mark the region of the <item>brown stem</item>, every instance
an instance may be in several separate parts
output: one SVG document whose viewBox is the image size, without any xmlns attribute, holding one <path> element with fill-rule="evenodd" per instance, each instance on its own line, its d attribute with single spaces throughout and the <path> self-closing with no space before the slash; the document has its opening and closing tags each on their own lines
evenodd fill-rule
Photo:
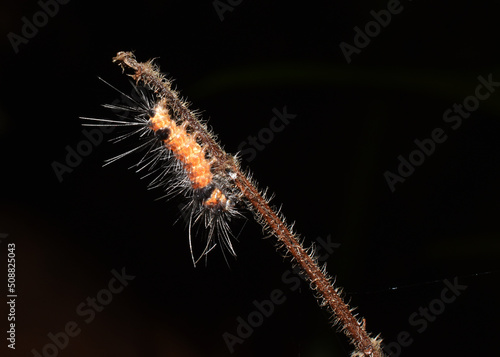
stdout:
<svg viewBox="0 0 500 357">
<path fill-rule="evenodd" d="M 370 337 L 365 328 L 365 319 L 360 322 L 353 316 L 352 311 L 342 299 L 325 270 L 320 268 L 312 250 L 308 253 L 304 248 L 298 238 L 287 225 L 284 218 L 269 206 L 268 201 L 246 175 L 241 172 L 237 160 L 232 156 L 226 153 L 216 141 L 205 125 L 199 121 L 194 113 L 190 111 L 186 103 L 179 99 L 177 92 L 171 89 L 170 82 L 160 73 L 158 68 L 150 61 L 143 63 L 137 62 L 134 55 L 130 52 L 119 52 L 113 61 L 118 63 L 124 70 L 127 66 L 136 72 L 131 75 L 137 82 L 141 81 L 148 86 L 160 97 L 166 100 L 174 115 L 189 123 L 191 129 L 204 144 L 208 153 L 218 165 L 212 168 L 222 174 L 229 174 L 241 196 L 247 203 L 249 208 L 255 215 L 258 221 L 266 230 L 277 238 L 291 255 L 293 260 L 301 267 L 311 284 L 311 288 L 317 292 L 321 306 L 328 306 L 333 313 L 334 317 L 355 347 L 351 357 L 382 357 L 381 339 Z"/>
<path fill-rule="evenodd" d="M 238 176 L 236 180 L 236 184 L 257 213 L 259 220 L 267 229 L 271 233 L 277 237 L 283 244 L 303 270 L 312 284 L 312 288 L 318 292 L 322 306 L 329 306 L 340 323 L 346 335 L 351 339 L 351 343 L 355 346 L 357 351 L 363 356 L 381 357 L 380 342 L 370 338 L 365 329 L 364 323 L 360 324 L 352 314 L 351 310 L 341 298 L 333 286 L 330 278 L 319 267 L 316 260 L 309 255 L 299 241 L 275 211 L 269 207 L 267 200 L 263 197 L 245 175 L 238 171 Z"/>
</svg>

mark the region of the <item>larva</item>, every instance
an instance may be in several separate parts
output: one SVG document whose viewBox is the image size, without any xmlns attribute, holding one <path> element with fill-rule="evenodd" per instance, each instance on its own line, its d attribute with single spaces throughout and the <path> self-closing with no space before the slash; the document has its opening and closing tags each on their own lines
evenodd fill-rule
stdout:
<svg viewBox="0 0 500 357">
<path fill-rule="evenodd" d="M 149 184 L 150 188 L 163 188 L 166 196 L 182 194 L 186 200 L 183 213 L 188 221 L 190 250 L 195 264 L 219 243 L 230 255 L 237 256 L 231 241 L 232 235 L 229 225 L 231 218 L 242 215 L 237 207 L 241 205 L 241 199 L 233 183 L 235 176 L 230 167 L 239 164 L 234 156 L 214 153 L 214 147 L 222 151 L 205 124 L 200 121 L 173 89 L 167 96 L 147 81 L 140 87 L 137 82 L 132 84 L 134 94 L 128 95 L 103 80 L 107 84 L 121 94 L 123 104 L 105 104 L 104 107 L 121 113 L 117 119 L 80 118 L 91 122 L 82 125 L 91 126 L 108 126 L 129 127 L 133 129 L 113 139 L 116 142 L 128 138 L 140 138 L 134 148 L 106 161 L 109 163 L 135 152 L 144 152 L 142 157 L 135 166 L 137 171 L 145 172 L 154 177 Z M 195 257 L 192 245 L 192 228 L 200 225 L 206 229 L 207 241 L 199 256 Z M 170 87 L 170 82 L 162 76 L 158 80 Z M 153 70 L 153 64 L 149 61 L 145 66 Z M 121 52 L 114 60 L 119 62 Z"/>
</svg>

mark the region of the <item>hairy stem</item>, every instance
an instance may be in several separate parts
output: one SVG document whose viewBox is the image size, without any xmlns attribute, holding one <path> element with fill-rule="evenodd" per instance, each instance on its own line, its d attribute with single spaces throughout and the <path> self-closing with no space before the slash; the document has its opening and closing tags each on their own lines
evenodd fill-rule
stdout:
<svg viewBox="0 0 500 357">
<path fill-rule="evenodd" d="M 364 323 L 360 324 L 352 314 L 351 310 L 338 294 L 330 279 L 318 265 L 317 260 L 309 255 L 295 235 L 288 227 L 274 210 L 269 207 L 267 200 L 263 197 L 252 183 L 248 179 L 245 175 L 238 171 L 238 176 L 236 180 L 236 184 L 257 213 L 258 219 L 264 227 L 278 239 L 286 248 L 293 258 L 300 266 L 312 284 L 312 289 L 317 291 L 321 300 L 321 306 L 328 306 L 333 312 L 335 317 L 341 325 L 345 333 L 351 340 L 357 351 L 362 356 L 366 356 L 381 357 L 380 342 L 371 339 L 365 329 Z"/>
<path fill-rule="evenodd" d="M 328 307 L 331 311 L 335 320 L 340 326 L 355 348 L 352 354 L 353 357 L 382 357 L 381 340 L 377 337 L 371 337 L 365 328 L 365 320 L 359 321 L 352 315 L 352 310 L 342 299 L 330 278 L 326 273 L 325 269 L 320 267 L 315 257 L 313 249 L 308 250 L 303 247 L 297 236 L 287 225 L 283 216 L 269 206 L 268 200 L 261 194 L 254 183 L 241 170 L 235 157 L 226 153 L 216 141 L 213 136 L 188 107 L 187 103 L 180 100 L 177 92 L 171 88 L 170 82 L 160 73 L 159 68 L 150 61 L 143 63 L 138 62 L 132 52 L 119 52 L 113 61 L 118 63 L 123 69 L 130 68 L 135 71 L 131 76 L 137 82 L 141 82 L 150 88 L 160 97 L 166 100 L 174 115 L 181 117 L 204 143 L 210 156 L 217 159 L 218 166 L 214 169 L 222 174 L 226 174 L 230 176 L 240 197 L 246 201 L 248 207 L 265 230 L 274 235 L 300 267 L 310 282 L 312 289 L 317 292 L 320 305 Z"/>
</svg>

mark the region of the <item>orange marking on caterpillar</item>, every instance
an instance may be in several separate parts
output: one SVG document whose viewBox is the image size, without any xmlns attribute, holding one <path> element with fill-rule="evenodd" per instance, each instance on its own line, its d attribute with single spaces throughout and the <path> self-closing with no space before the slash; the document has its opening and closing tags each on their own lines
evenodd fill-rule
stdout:
<svg viewBox="0 0 500 357">
<path fill-rule="evenodd" d="M 175 157 L 182 163 L 190 181 L 193 189 L 200 189 L 205 187 L 211 183 L 213 176 L 210 169 L 210 163 L 206 160 L 204 151 L 191 134 L 187 133 L 184 126 L 178 125 L 171 118 L 165 105 L 165 101 L 161 100 L 155 108 L 155 113 L 154 117 L 150 118 L 152 130 L 159 135 L 164 143 L 165 147 L 172 151 Z"/>
<path fill-rule="evenodd" d="M 224 208 L 226 207 L 228 201 L 225 195 L 217 188 L 215 188 L 212 193 L 210 197 L 204 202 L 205 205 L 209 207 L 214 207 L 218 206 Z"/>
</svg>

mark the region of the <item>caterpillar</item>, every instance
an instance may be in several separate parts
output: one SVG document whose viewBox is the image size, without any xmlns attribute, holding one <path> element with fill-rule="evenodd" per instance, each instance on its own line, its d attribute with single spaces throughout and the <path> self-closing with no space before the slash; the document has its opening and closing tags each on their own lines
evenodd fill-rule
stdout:
<svg viewBox="0 0 500 357">
<path fill-rule="evenodd" d="M 111 126 L 132 128 L 133 129 L 111 140 L 117 142 L 130 138 L 138 139 L 134 148 L 107 160 L 105 165 L 136 152 L 144 152 L 142 158 L 134 166 L 137 172 L 147 172 L 147 176 L 155 177 L 149 183 L 149 188 L 162 188 L 168 197 L 180 194 L 185 198 L 186 203 L 183 208 L 183 216 L 187 217 L 190 251 L 194 265 L 219 243 L 223 248 L 223 252 L 228 252 L 233 256 L 237 256 L 231 240 L 234 238 L 229 225 L 232 218 L 242 216 L 239 208 L 242 204 L 241 197 L 234 185 L 235 174 L 230 167 L 239 166 L 238 159 L 234 156 L 224 153 L 205 123 L 198 118 L 196 112 L 189 110 L 188 103 L 180 99 L 179 94 L 171 88 L 171 82 L 162 75 L 151 61 L 139 65 L 143 77 L 133 74 L 132 93 L 126 94 L 101 78 L 101 80 L 120 94 L 122 98 L 121 104 L 104 104 L 103 107 L 116 111 L 119 119 L 80 118 L 89 122 L 83 126 Z M 193 229 L 197 225 L 205 228 L 207 238 L 206 243 L 198 257 L 195 257 L 192 243 Z M 130 52 L 121 52 L 113 59 L 124 67 L 124 63 L 136 60 Z M 159 90 L 155 85 L 157 80 L 170 89 L 168 93 Z"/>
</svg>

